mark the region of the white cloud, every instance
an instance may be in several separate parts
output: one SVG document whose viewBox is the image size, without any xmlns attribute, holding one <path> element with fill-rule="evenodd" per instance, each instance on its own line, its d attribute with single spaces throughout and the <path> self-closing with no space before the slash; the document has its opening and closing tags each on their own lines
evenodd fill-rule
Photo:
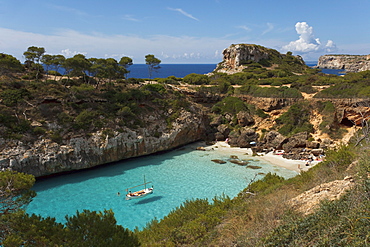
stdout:
<svg viewBox="0 0 370 247">
<path fill-rule="evenodd" d="M 287 45 L 283 46 L 282 49 L 284 51 L 288 51 L 301 53 L 322 52 L 333 52 L 337 50 L 335 43 L 331 40 L 328 40 L 326 44 L 322 44 L 319 38 L 315 38 L 314 32 L 313 31 L 313 27 L 309 26 L 306 22 L 297 22 L 295 26 L 297 34 L 299 34 L 300 35 L 298 40 L 292 41 Z"/>
<path fill-rule="evenodd" d="M 57 5 L 51 5 L 51 7 L 60 11 L 66 12 L 79 16 L 88 16 L 88 14 L 84 12 L 74 8 L 70 8 L 65 6 Z"/>
<path fill-rule="evenodd" d="M 274 29 L 274 25 L 271 23 L 267 23 L 267 29 L 261 34 L 263 35 L 267 33 L 272 31 Z"/>
<path fill-rule="evenodd" d="M 132 17 L 134 16 L 132 15 L 127 14 L 122 17 L 122 18 L 129 21 L 139 22 L 140 20 L 136 18 Z"/>
<path fill-rule="evenodd" d="M 47 54 L 62 54 L 67 57 L 71 57 L 77 54 L 83 54 L 87 57 L 112 57 L 118 59 L 123 56 L 130 56 L 134 61 L 134 63 L 145 63 L 145 55 L 152 54 L 162 60 L 162 63 L 190 63 L 194 62 L 209 63 L 218 63 L 223 59 L 220 52 L 215 57 L 215 51 L 220 51 L 234 43 L 238 43 L 237 41 L 224 38 L 219 38 L 179 36 L 169 36 L 161 35 L 151 36 L 117 35 L 106 35 L 99 33 L 88 34 L 82 33 L 72 30 L 63 30 L 51 35 L 47 35 L 1 28 L 0 26 L 0 52 L 12 55 L 16 57 L 20 60 L 24 60 L 23 53 L 30 46 L 44 47 Z"/>
<path fill-rule="evenodd" d="M 172 11 L 176 11 L 187 17 L 197 21 L 199 21 L 199 19 L 198 19 L 192 15 L 179 8 L 167 8 Z"/>
<path fill-rule="evenodd" d="M 244 25 L 236 27 L 244 30 L 248 32 L 252 30 L 252 29 L 247 26 Z"/>
<path fill-rule="evenodd" d="M 68 57 L 73 57 L 74 55 L 81 54 L 85 55 L 88 53 L 84 52 L 72 51 L 71 50 L 67 48 L 67 49 L 62 50 L 61 53 L 63 56 Z"/>
</svg>

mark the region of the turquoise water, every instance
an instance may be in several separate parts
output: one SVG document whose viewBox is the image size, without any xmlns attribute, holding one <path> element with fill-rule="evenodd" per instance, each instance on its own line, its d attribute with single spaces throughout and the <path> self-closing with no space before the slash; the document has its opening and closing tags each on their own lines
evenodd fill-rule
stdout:
<svg viewBox="0 0 370 247">
<path fill-rule="evenodd" d="M 210 199 L 223 194 L 234 197 L 246 187 L 255 174 L 272 172 L 287 178 L 295 176 L 296 172 L 292 171 L 255 160 L 250 161 L 250 165 L 257 165 L 263 167 L 256 170 L 237 165 L 230 162 L 223 164 L 218 164 L 211 161 L 213 159 L 222 159 L 226 161 L 230 159 L 230 153 L 214 151 L 198 151 L 194 149 L 201 144 L 193 144 L 169 152 L 132 159 L 104 166 L 98 168 L 50 178 L 37 181 L 33 189 L 37 192 L 37 195 L 27 208 L 27 213 L 34 213 L 46 217 L 55 217 L 58 222 L 65 222 L 65 215 L 75 215 L 77 210 L 81 212 L 85 209 L 99 211 L 110 208 L 114 211 L 117 223 L 132 230 L 136 227 L 142 228 L 154 218 L 161 219 L 173 209 L 181 205 L 185 200 L 195 198 L 206 198 Z M 142 183 L 145 174 L 147 181 L 152 181 L 154 186 L 154 193 L 144 198 L 125 201 L 125 189 Z M 238 159 L 253 159 L 252 157 L 243 153 L 237 153 Z M 257 177 L 262 178 L 263 174 Z"/>
</svg>

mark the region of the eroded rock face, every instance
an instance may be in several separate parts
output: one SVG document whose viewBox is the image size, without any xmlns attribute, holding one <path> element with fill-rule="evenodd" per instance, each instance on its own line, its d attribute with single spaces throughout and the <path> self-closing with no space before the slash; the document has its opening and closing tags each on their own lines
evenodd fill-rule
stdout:
<svg viewBox="0 0 370 247">
<path fill-rule="evenodd" d="M 225 68 L 233 70 L 238 69 L 239 66 L 243 65 L 247 61 L 259 62 L 260 61 L 264 59 L 268 59 L 269 58 L 269 54 L 267 50 L 268 49 L 262 49 L 262 47 L 261 46 L 246 44 L 235 44 L 237 45 L 232 45 L 224 50 L 223 53 L 223 59 Z"/>
<path fill-rule="evenodd" d="M 251 125 L 253 125 L 255 122 L 252 115 L 248 112 L 244 111 L 241 111 L 237 114 L 238 124 L 243 127 Z"/>
<path fill-rule="evenodd" d="M 370 70 L 370 55 L 324 55 L 319 58 L 317 66 L 318 68 L 327 69 L 343 69 L 349 72 L 359 72 L 367 70 Z"/>
<path fill-rule="evenodd" d="M 202 139 L 205 132 L 204 120 L 201 115 L 197 115 L 183 110 L 180 117 L 173 123 L 173 127 L 169 130 L 162 126 L 157 126 L 162 130 L 161 135 L 156 137 L 152 135 L 148 129 L 141 128 L 134 130 L 124 128 L 121 132 L 113 131 L 115 133 L 111 137 L 103 134 L 102 132 L 96 132 L 89 136 L 75 137 L 71 138 L 66 145 L 60 145 L 50 140 L 45 139 L 38 141 L 32 146 L 27 146 L 20 143 L 14 143 L 13 147 L 4 150 L 0 157 L 0 170 L 10 169 L 35 175 L 37 177 L 68 171 L 90 168 L 96 166 L 133 157 L 140 156 L 170 149 Z"/>
<path fill-rule="evenodd" d="M 267 48 L 259 45 L 251 44 L 234 44 L 227 48 L 223 52 L 223 60 L 215 71 L 230 74 L 241 72 L 245 68 L 247 68 L 250 62 L 255 62 L 257 63 L 263 60 L 269 60 L 273 54 L 274 58 L 281 59 L 286 55 L 284 54 L 280 54 L 277 50 Z M 302 65 L 304 63 L 303 59 L 299 56 L 295 56 L 302 61 Z"/>
<path fill-rule="evenodd" d="M 298 98 L 273 98 L 259 97 L 243 96 L 242 98 L 246 103 L 254 105 L 258 108 L 264 110 L 262 111 L 269 112 L 275 110 L 282 109 L 285 107 L 290 106 L 296 103 L 300 100 L 302 99 Z"/>
<path fill-rule="evenodd" d="M 296 148 L 304 148 L 306 147 L 306 143 L 308 138 L 308 134 L 305 132 L 300 132 L 290 137 L 285 139 L 281 144 L 281 149 L 286 150 L 284 151 L 289 152 Z"/>
<path fill-rule="evenodd" d="M 282 146 L 283 141 L 287 138 L 278 132 L 276 131 L 269 131 L 264 137 L 263 143 L 264 142 L 266 146 L 264 147 L 268 148 L 272 148 L 277 149 Z"/>
</svg>

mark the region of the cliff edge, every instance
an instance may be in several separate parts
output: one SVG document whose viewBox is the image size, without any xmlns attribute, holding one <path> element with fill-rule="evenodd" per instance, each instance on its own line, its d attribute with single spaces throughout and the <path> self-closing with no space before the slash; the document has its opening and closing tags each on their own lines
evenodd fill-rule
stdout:
<svg viewBox="0 0 370 247">
<path fill-rule="evenodd" d="M 223 50 L 223 62 L 219 63 L 215 71 L 216 72 L 231 74 L 241 72 L 252 64 L 254 63 L 258 63 L 265 67 L 272 67 L 273 65 L 282 64 L 284 60 L 288 58 L 292 61 L 301 65 L 305 65 L 305 64 L 301 56 L 292 56 L 292 53 L 282 54 L 276 50 L 253 44 L 232 44 L 231 46 Z"/>
<path fill-rule="evenodd" d="M 320 57 L 318 61 L 317 68 L 324 69 L 342 69 L 348 72 L 359 72 L 363 71 L 370 70 L 370 55 L 324 55 Z"/>
</svg>

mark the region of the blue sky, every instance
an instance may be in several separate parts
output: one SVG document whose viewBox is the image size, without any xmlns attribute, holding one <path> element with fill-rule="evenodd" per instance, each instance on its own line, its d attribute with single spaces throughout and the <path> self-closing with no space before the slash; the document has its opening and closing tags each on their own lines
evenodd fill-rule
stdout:
<svg viewBox="0 0 370 247">
<path fill-rule="evenodd" d="M 301 55 L 307 61 L 316 61 L 321 54 L 370 54 L 370 0 L 336 1 L 324 1 L 252 0 L 182 0 L 107 0 L 103 1 L 89 0 L 0 0 L 0 53 L 10 54 L 23 61 L 23 52 L 30 46 L 44 47 L 47 54 L 62 54 L 69 57 L 80 52 L 88 57 L 111 57 L 117 59 L 123 56 L 130 56 L 136 64 L 144 63 L 145 55 L 153 54 L 164 63 L 209 63 L 214 64 L 222 61 L 222 51 L 232 44 L 245 43 L 256 44 L 276 49 L 283 53 L 291 51 L 296 55 Z"/>
</svg>

